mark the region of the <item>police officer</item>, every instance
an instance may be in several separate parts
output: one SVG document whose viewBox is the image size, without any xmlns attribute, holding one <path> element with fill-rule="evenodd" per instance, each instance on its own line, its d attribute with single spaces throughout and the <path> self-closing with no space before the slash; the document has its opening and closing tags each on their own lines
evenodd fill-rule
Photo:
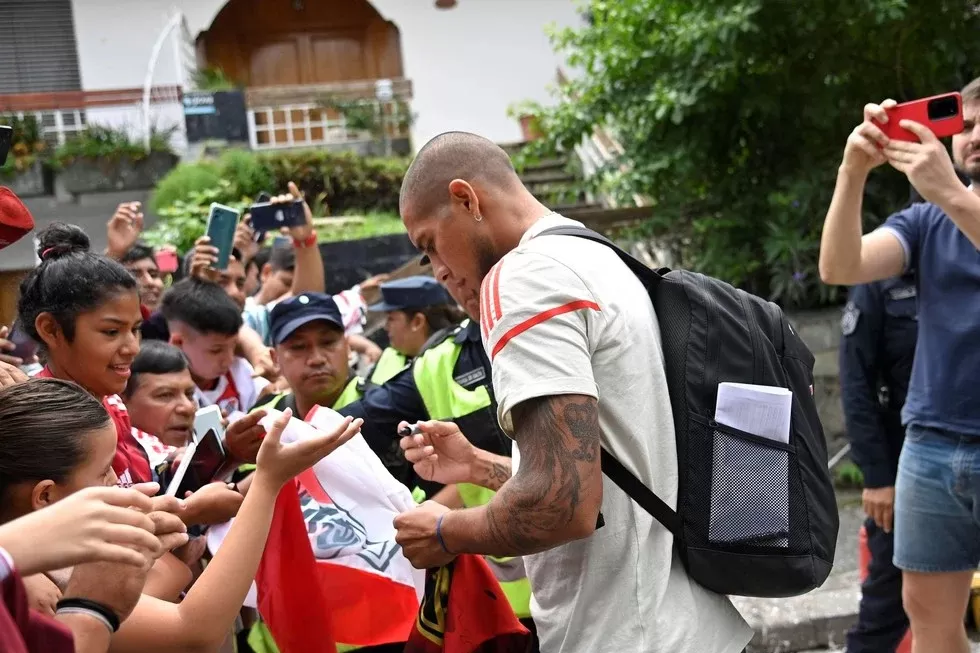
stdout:
<svg viewBox="0 0 980 653">
<path fill-rule="evenodd" d="M 422 351 L 427 341 L 437 332 L 458 324 L 464 317 L 444 288 L 431 277 L 418 275 L 380 284 L 382 301 L 368 307 L 369 311 L 387 313 L 385 326 L 390 343 L 367 376 L 372 384 L 381 385 L 394 376 Z"/>
<path fill-rule="evenodd" d="M 898 278 L 852 287 L 842 318 L 842 339 L 840 351 L 840 382 L 847 432 L 852 448 L 852 457 L 864 475 L 864 509 L 868 516 L 865 526 L 871 559 L 867 577 L 863 584 L 858 623 L 847 635 L 848 653 L 894 652 L 906 633 L 909 623 L 902 604 L 902 575 L 892 562 L 894 546 L 892 531 L 896 473 L 904 436 L 900 414 L 909 384 L 917 334 L 917 294 L 914 275 L 910 273 Z"/>
</svg>

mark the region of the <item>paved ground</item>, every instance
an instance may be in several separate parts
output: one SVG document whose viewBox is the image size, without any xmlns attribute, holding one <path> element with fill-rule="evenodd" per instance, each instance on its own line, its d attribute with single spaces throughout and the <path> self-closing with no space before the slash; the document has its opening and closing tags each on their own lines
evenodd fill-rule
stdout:
<svg viewBox="0 0 980 653">
<path fill-rule="evenodd" d="M 732 601 L 757 633 L 749 648 L 751 653 L 784 653 L 840 644 L 846 631 L 854 621 L 859 599 L 859 582 L 857 568 L 857 535 L 864 518 L 858 492 L 839 492 L 838 497 L 840 524 L 834 569 L 824 586 L 804 596 L 787 599 L 763 599 L 736 597 Z"/>
<path fill-rule="evenodd" d="M 824 586 L 802 597 L 774 600 L 735 597 L 733 601 L 757 633 L 749 647 L 749 653 L 844 653 L 845 634 L 856 621 L 858 603 L 860 598 L 859 575 L 857 568 L 857 534 L 864 519 L 859 492 L 838 492 L 840 527 L 834 569 Z M 972 651 L 980 653 L 980 635 L 974 634 Z"/>
<path fill-rule="evenodd" d="M 142 201 L 145 208 L 149 193 L 144 191 L 117 193 L 102 193 L 83 196 L 77 202 L 59 201 L 53 197 L 28 198 L 23 201 L 34 216 L 38 230 L 53 221 L 59 221 L 78 225 L 88 234 L 92 242 L 92 251 L 101 252 L 106 244 L 106 224 L 120 202 L 128 201 Z M 34 266 L 33 240 L 29 237 L 25 237 L 0 253 L 0 271 L 29 269 Z M 149 228 L 154 221 L 154 216 L 147 214 L 144 227 Z"/>
</svg>

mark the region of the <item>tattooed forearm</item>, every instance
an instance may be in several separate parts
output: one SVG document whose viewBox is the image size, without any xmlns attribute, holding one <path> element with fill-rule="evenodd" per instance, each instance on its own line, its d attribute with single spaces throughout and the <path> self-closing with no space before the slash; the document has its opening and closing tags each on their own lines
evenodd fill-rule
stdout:
<svg viewBox="0 0 980 653">
<path fill-rule="evenodd" d="M 487 508 L 487 530 L 488 554 L 526 554 L 541 551 L 586 535 L 594 528 L 601 503 L 602 491 L 601 469 L 599 465 L 600 437 L 597 403 L 594 398 L 575 395 L 548 397 L 524 402 L 513 410 L 515 437 L 522 457 L 517 474 L 505 484 Z"/>
<path fill-rule="evenodd" d="M 512 472 L 511 462 L 509 458 L 493 454 L 480 449 L 478 456 L 473 482 L 482 487 L 497 491 L 511 478 Z"/>
</svg>

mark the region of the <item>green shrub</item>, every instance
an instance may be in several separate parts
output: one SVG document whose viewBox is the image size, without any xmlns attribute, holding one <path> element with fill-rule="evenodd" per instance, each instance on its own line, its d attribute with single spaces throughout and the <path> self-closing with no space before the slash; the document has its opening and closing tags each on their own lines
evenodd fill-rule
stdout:
<svg viewBox="0 0 980 653">
<path fill-rule="evenodd" d="M 25 170 L 35 163 L 38 157 L 44 155 L 47 150 L 47 144 L 44 140 L 41 128 L 35 116 L 27 115 L 22 118 L 12 115 L 0 115 L 0 125 L 12 126 L 13 132 L 13 138 L 8 156 L 4 165 L 0 166 L 0 177 L 9 176 Z"/>
<path fill-rule="evenodd" d="M 856 464 L 849 460 L 845 460 L 833 471 L 835 486 L 840 489 L 859 489 L 863 488 L 864 479 L 861 471 Z"/>
<path fill-rule="evenodd" d="M 126 130 L 100 125 L 90 125 L 57 148 L 52 159 L 52 165 L 57 168 L 71 164 L 75 159 L 111 159 L 128 158 L 136 161 L 145 158 L 147 153 L 142 140 L 132 138 Z M 161 130 L 154 129 L 151 134 L 149 151 L 171 153 L 170 138 L 175 129 Z"/>
<path fill-rule="evenodd" d="M 408 163 L 406 159 L 365 157 L 349 152 L 333 152 L 317 150 L 259 153 L 230 149 L 215 161 L 180 164 L 160 182 L 150 205 L 160 218 L 147 237 L 154 244 L 172 244 L 185 252 L 204 231 L 210 204 L 216 202 L 244 210 L 260 192 L 266 191 L 273 194 L 286 193 L 288 181 L 294 181 L 307 198 L 316 217 L 332 215 L 369 215 L 365 229 L 353 226 L 328 234 L 326 230 L 319 231 L 328 240 L 343 240 L 370 233 L 398 233 L 401 229 L 397 216 L 400 186 Z M 391 221 L 379 219 L 378 214 L 394 216 Z"/>
<path fill-rule="evenodd" d="M 208 67 L 194 72 L 193 79 L 195 87 L 200 90 L 214 92 L 235 90 L 238 86 L 235 81 L 228 77 L 222 68 L 218 67 Z"/>
<path fill-rule="evenodd" d="M 218 187 L 222 178 L 219 167 L 213 162 L 204 161 L 193 163 L 181 164 L 174 168 L 157 184 L 149 202 L 150 209 L 156 213 L 174 204 L 179 200 L 188 198 L 190 193 L 203 191 Z"/>
<path fill-rule="evenodd" d="M 252 152 L 236 149 L 231 149 L 223 153 L 218 162 L 218 167 L 221 173 L 221 178 L 229 181 L 232 185 L 235 195 L 242 195 L 253 197 L 264 191 L 274 193 L 277 187 L 277 182 L 270 169 Z"/>
</svg>

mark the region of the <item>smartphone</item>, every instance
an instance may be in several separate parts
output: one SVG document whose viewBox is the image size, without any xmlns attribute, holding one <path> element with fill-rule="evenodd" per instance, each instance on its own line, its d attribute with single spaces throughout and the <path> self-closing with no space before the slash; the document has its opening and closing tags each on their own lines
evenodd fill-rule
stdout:
<svg viewBox="0 0 980 653">
<path fill-rule="evenodd" d="M 224 428 L 222 424 L 222 416 L 220 407 L 216 405 L 212 405 L 201 408 L 196 411 L 193 430 L 193 440 L 197 443 L 207 432 L 214 430 L 222 439 L 224 435 Z"/>
<path fill-rule="evenodd" d="M 13 127 L 0 125 L 0 167 L 5 164 L 7 156 L 12 144 L 13 134 Z"/>
<path fill-rule="evenodd" d="M 177 271 L 178 267 L 178 258 L 175 252 L 168 250 L 160 250 L 155 255 L 155 260 L 160 272 L 164 274 L 171 274 Z"/>
<path fill-rule="evenodd" d="M 185 450 L 183 459 L 168 486 L 166 495 L 182 498 L 188 493 L 196 491 L 208 483 L 212 482 L 226 462 L 226 455 L 217 432 L 212 429 L 207 432 L 199 441 L 191 442 Z"/>
<path fill-rule="evenodd" d="M 223 270 L 227 269 L 232 252 L 235 233 L 240 217 L 240 212 L 229 207 L 216 203 L 212 203 L 206 229 L 206 234 L 210 239 L 210 244 L 218 249 L 218 259 L 215 265 L 216 269 Z"/>
<path fill-rule="evenodd" d="M 302 198 L 288 203 L 274 203 L 268 202 L 253 204 L 249 210 L 253 228 L 263 232 L 276 231 L 284 227 L 293 227 L 303 225 L 306 221 Z"/>
<path fill-rule="evenodd" d="M 255 229 L 253 223 L 254 242 L 261 243 L 264 241 L 266 235 L 266 231 Z M 255 201 L 257 204 L 269 202 L 271 199 L 271 194 L 264 191 L 258 195 Z M 251 222 L 251 216 L 249 216 L 250 224 Z"/>
<path fill-rule="evenodd" d="M 939 138 L 948 137 L 963 131 L 964 125 L 962 110 L 962 98 L 959 92 L 954 92 L 913 101 L 900 104 L 887 111 L 889 119 L 888 123 L 880 126 L 885 135 L 891 139 L 914 142 L 919 142 L 919 138 L 913 133 L 899 126 L 901 120 L 911 120 L 922 124 L 928 128 Z"/>
<path fill-rule="evenodd" d="M 26 362 L 31 361 L 36 354 L 38 345 L 29 335 L 15 325 L 8 337 L 11 342 L 15 345 L 15 349 L 6 353 L 11 356 L 19 358 Z"/>
</svg>

